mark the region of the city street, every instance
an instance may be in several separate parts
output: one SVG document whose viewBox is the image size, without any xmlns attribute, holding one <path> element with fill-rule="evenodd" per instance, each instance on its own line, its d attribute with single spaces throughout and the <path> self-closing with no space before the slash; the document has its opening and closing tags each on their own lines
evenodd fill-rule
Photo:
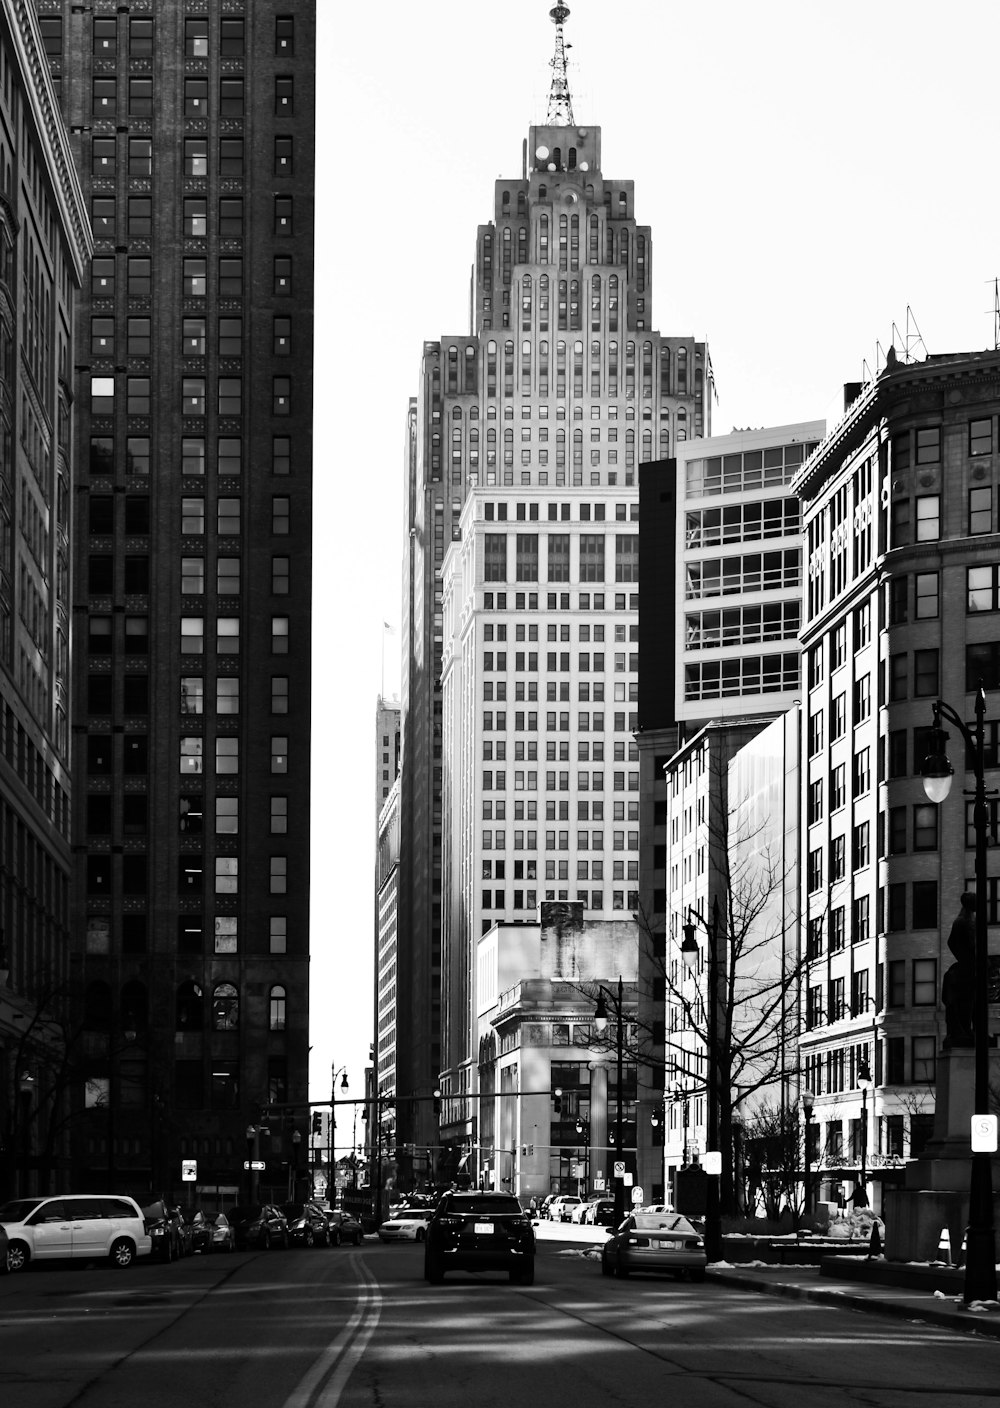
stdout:
<svg viewBox="0 0 1000 1408">
<path fill-rule="evenodd" d="M 437 1288 L 424 1283 L 420 1245 L 382 1245 L 370 1237 L 362 1248 L 277 1251 L 190 1259 L 171 1265 L 141 1264 L 124 1273 L 101 1266 L 46 1268 L 0 1279 L 0 1396 L 14 1408 L 151 1408 L 246 1404 L 258 1408 L 471 1408 L 510 1408 L 511 1403 L 558 1408 L 669 1402 L 688 1408 L 734 1408 L 738 1405 L 893 1408 L 993 1405 L 1000 1376 L 1000 1343 L 929 1326 L 775 1298 L 709 1282 L 699 1285 L 636 1276 L 624 1282 L 602 1277 L 598 1261 L 542 1223 L 534 1287 L 520 1287 L 494 1275 L 451 1275 Z"/>
</svg>

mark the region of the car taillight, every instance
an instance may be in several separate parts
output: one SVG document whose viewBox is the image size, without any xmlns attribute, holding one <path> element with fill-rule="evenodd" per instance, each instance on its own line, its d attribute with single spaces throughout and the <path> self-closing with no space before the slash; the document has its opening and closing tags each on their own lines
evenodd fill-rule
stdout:
<svg viewBox="0 0 1000 1408">
<path fill-rule="evenodd" d="M 685 1248 L 692 1250 L 704 1248 L 704 1241 L 701 1239 L 688 1239 L 685 1243 Z"/>
<path fill-rule="evenodd" d="M 627 1238 L 627 1246 L 645 1247 L 649 1247 L 649 1239 L 631 1236 Z"/>
<path fill-rule="evenodd" d="M 439 1225 L 445 1227 L 460 1227 L 464 1225 L 465 1219 L 461 1217 L 455 1216 L 443 1215 L 438 1220 Z"/>
</svg>

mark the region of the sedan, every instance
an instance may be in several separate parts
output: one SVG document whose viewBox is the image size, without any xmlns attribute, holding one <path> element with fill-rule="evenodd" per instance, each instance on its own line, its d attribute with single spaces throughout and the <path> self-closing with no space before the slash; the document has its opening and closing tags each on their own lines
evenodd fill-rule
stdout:
<svg viewBox="0 0 1000 1408">
<path fill-rule="evenodd" d="M 191 1216 L 190 1221 L 192 1251 L 207 1253 L 216 1251 L 225 1252 L 233 1252 L 236 1248 L 234 1230 L 224 1213 L 199 1210 Z"/>
<path fill-rule="evenodd" d="M 234 1207 L 229 1214 L 229 1219 L 234 1229 L 237 1249 L 259 1248 L 267 1249 L 273 1246 L 289 1247 L 289 1232 L 287 1220 L 279 1208 L 272 1205 L 259 1205 L 251 1204 Z"/>
<path fill-rule="evenodd" d="M 350 1243 L 357 1247 L 362 1245 L 364 1234 L 364 1230 L 360 1221 L 350 1213 L 338 1209 L 326 1211 L 325 1215 L 329 1225 L 331 1245 L 338 1246 L 344 1243 Z"/>
<path fill-rule="evenodd" d="M 588 1199 L 573 1206 L 570 1212 L 569 1220 L 571 1224 L 583 1225 L 590 1222 L 592 1211 L 596 1204 L 597 1199 Z"/>
<path fill-rule="evenodd" d="M 331 1230 L 326 1211 L 317 1204 L 309 1203 L 304 1205 L 285 1204 L 283 1210 L 288 1220 L 290 1241 L 294 1245 L 328 1247 L 332 1245 Z"/>
<path fill-rule="evenodd" d="M 670 1271 L 679 1279 L 686 1274 L 692 1281 L 704 1281 L 706 1272 L 707 1259 L 703 1235 L 688 1219 L 673 1213 L 660 1214 L 637 1212 L 626 1218 L 616 1232 L 609 1232 L 608 1240 L 602 1248 L 601 1267 L 603 1275 L 624 1278 L 637 1271 Z"/>
<path fill-rule="evenodd" d="M 378 1235 L 383 1242 L 398 1241 L 407 1241 L 424 1242 L 426 1235 L 427 1226 L 433 1212 L 432 1208 L 412 1209 L 396 1212 L 379 1226 Z"/>
</svg>

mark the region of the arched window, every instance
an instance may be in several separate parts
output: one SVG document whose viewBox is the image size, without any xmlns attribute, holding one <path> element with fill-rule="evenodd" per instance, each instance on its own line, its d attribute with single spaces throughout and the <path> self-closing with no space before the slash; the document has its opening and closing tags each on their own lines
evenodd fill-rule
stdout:
<svg viewBox="0 0 1000 1408">
<path fill-rule="evenodd" d="M 236 988 L 232 983 L 224 982 L 215 986 L 212 997 L 212 1028 L 216 1031 L 237 1030 L 239 1025 L 239 996 Z"/>
<path fill-rule="evenodd" d="M 192 978 L 178 986 L 176 998 L 176 1018 L 175 1023 L 177 1031 L 202 1031 L 204 1023 L 203 989 Z"/>
<path fill-rule="evenodd" d="M 684 347 L 678 347 L 676 354 L 676 365 L 677 395 L 687 395 L 687 349 Z"/>
<path fill-rule="evenodd" d="M 620 236 L 618 262 L 622 265 L 628 265 L 629 247 L 629 233 L 627 229 L 623 229 Z"/>
<path fill-rule="evenodd" d="M 509 206 L 510 202 L 510 191 L 504 190 L 502 194 L 502 206 Z"/>
<path fill-rule="evenodd" d="M 286 1027 L 286 990 L 284 986 L 278 985 L 271 988 L 269 996 L 269 1031 L 284 1031 Z"/>
<path fill-rule="evenodd" d="M 123 985 L 120 996 L 120 1009 L 122 1030 L 144 1033 L 148 1026 L 148 996 L 146 986 L 137 980 L 133 980 Z"/>
<path fill-rule="evenodd" d="M 84 1002 L 84 1025 L 87 1030 L 96 1031 L 110 1031 L 112 1016 L 112 1001 L 110 985 L 101 981 L 94 981 L 87 985 Z"/>
</svg>

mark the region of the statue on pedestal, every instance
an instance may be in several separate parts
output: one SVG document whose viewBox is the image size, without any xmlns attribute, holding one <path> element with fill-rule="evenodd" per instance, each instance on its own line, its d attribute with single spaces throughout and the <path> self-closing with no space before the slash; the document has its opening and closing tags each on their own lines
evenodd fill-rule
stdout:
<svg viewBox="0 0 1000 1408">
<path fill-rule="evenodd" d="M 946 1018 L 946 1032 L 943 1044 L 944 1050 L 974 1047 L 973 1008 L 976 894 L 970 892 L 962 893 L 960 911 L 952 926 L 947 945 L 956 959 L 945 972 L 942 981 L 942 997 Z"/>
</svg>

